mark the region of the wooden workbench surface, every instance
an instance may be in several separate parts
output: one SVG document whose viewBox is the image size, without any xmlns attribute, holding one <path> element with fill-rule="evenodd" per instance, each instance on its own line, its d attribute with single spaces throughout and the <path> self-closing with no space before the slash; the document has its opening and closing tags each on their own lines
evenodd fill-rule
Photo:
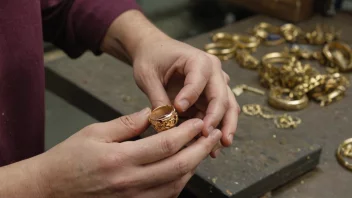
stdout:
<svg viewBox="0 0 352 198">
<path fill-rule="evenodd" d="M 217 160 L 209 159 L 205 160 L 198 169 L 196 175 L 191 181 L 188 187 L 200 197 L 247 197 L 258 196 L 315 167 L 319 157 L 320 149 L 319 145 L 323 145 L 323 156 L 318 169 L 290 184 L 291 188 L 285 187 L 273 193 L 278 197 L 339 197 L 347 192 L 352 192 L 348 185 L 352 180 L 352 174 L 339 166 L 334 157 L 334 153 L 338 144 L 345 139 L 352 136 L 351 127 L 352 110 L 351 89 L 349 89 L 347 98 L 323 109 L 313 102 L 307 109 L 293 114 L 302 118 L 303 124 L 294 130 L 277 130 L 271 121 L 240 115 L 238 128 L 233 147 L 223 150 L 221 155 Z M 66 57 L 46 62 L 47 88 L 51 90 L 98 119 L 102 121 L 109 120 L 123 114 L 129 114 L 150 105 L 147 99 L 139 90 L 133 80 L 132 69 L 126 65 L 107 56 L 95 57 L 88 53 L 79 59 L 74 61 Z M 230 86 L 245 83 L 259 88 L 258 78 L 255 72 L 240 68 L 234 60 L 223 62 L 223 68 L 231 77 Z M 328 23 L 343 29 L 342 38 L 348 43 L 352 43 L 352 38 L 348 33 L 352 34 L 351 22 L 352 17 L 348 15 L 339 15 L 332 19 L 316 17 L 299 25 L 303 28 L 312 27 L 318 22 Z M 263 21 L 275 24 L 283 24 L 283 22 L 264 16 L 256 16 L 234 24 L 217 31 L 222 31 L 243 33 L 256 24 Z M 237 98 L 240 105 L 251 103 L 267 104 L 264 97 L 249 93 L 245 93 Z M 209 33 L 185 41 L 196 47 L 201 48 L 209 41 Z M 273 51 L 282 51 L 284 46 L 276 47 L 260 47 L 254 56 L 260 57 L 266 53 Z"/>
</svg>

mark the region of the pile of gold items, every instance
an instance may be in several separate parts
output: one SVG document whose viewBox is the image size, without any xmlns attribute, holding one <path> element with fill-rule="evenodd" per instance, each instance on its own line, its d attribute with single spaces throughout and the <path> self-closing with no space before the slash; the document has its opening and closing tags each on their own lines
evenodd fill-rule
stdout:
<svg viewBox="0 0 352 198">
<path fill-rule="evenodd" d="M 213 42 L 205 45 L 205 51 L 218 57 L 222 60 L 226 60 L 234 58 L 241 67 L 258 71 L 260 82 L 262 86 L 270 90 L 268 96 L 268 101 L 269 105 L 277 109 L 284 110 L 300 110 L 306 108 L 310 99 L 319 102 L 321 106 L 325 106 L 344 97 L 346 90 L 349 86 L 349 79 L 340 73 L 345 72 L 352 71 L 352 51 L 350 47 L 339 40 L 341 33 L 331 26 L 319 25 L 311 32 L 306 32 L 295 25 L 291 24 L 285 24 L 281 26 L 277 26 L 267 23 L 262 22 L 257 25 L 247 34 L 232 34 L 224 32 L 220 32 L 213 34 L 211 38 Z M 257 47 L 262 44 L 266 46 L 276 46 L 284 43 L 291 43 L 291 48 L 285 48 L 280 52 L 272 52 L 263 56 L 260 60 L 251 54 L 256 51 Z M 302 64 L 303 60 L 314 60 L 326 67 L 326 72 L 320 72 L 309 64 Z M 261 91 L 254 88 L 240 86 L 234 87 L 233 91 L 237 96 L 245 89 L 257 93 Z M 307 50 L 301 47 L 305 45 L 324 45 L 317 51 Z M 290 120 L 299 120 L 291 117 Z M 243 111 L 248 115 L 248 111 Z M 291 125 L 295 127 L 298 125 Z"/>
</svg>

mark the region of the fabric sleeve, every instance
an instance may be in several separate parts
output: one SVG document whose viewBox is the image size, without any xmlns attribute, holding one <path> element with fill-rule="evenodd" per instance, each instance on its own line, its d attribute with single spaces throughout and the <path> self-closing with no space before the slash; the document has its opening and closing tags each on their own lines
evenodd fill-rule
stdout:
<svg viewBox="0 0 352 198">
<path fill-rule="evenodd" d="M 52 43 L 63 50 L 72 58 L 77 58 L 87 50 L 90 50 L 97 55 L 101 54 L 100 47 L 101 42 L 105 35 L 110 25 L 119 15 L 128 10 L 135 9 L 140 10 L 140 8 L 134 0 L 41 0 L 42 16 L 44 40 Z"/>
</svg>

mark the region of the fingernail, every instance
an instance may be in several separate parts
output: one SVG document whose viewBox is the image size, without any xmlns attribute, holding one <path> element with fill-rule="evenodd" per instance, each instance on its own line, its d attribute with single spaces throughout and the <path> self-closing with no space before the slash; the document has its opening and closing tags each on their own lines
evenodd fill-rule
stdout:
<svg viewBox="0 0 352 198">
<path fill-rule="evenodd" d="M 215 131 L 213 126 L 209 126 L 207 130 L 208 134 L 211 134 L 217 132 Z"/>
<path fill-rule="evenodd" d="M 182 111 L 186 111 L 189 106 L 190 103 L 185 99 L 184 99 L 180 101 L 179 104 L 179 105 L 182 110 Z"/>
<path fill-rule="evenodd" d="M 141 115 L 149 115 L 150 111 L 150 108 L 148 107 L 146 108 L 145 108 L 138 113 Z"/>
<path fill-rule="evenodd" d="M 233 134 L 229 134 L 228 137 L 228 139 L 230 143 L 231 145 L 233 141 Z"/>
<path fill-rule="evenodd" d="M 198 120 L 195 121 L 194 124 L 193 124 L 196 129 L 202 129 L 203 125 L 203 121 L 198 119 Z"/>
</svg>

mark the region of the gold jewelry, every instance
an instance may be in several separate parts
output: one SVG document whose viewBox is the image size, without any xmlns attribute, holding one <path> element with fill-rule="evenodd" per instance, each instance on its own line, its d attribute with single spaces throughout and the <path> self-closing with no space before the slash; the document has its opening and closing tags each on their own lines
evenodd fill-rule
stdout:
<svg viewBox="0 0 352 198">
<path fill-rule="evenodd" d="M 274 122 L 277 128 L 297 128 L 298 125 L 302 122 L 300 118 L 296 117 L 293 117 L 286 114 L 279 116 L 277 116 L 274 120 Z"/>
<path fill-rule="evenodd" d="M 252 87 L 245 84 L 240 84 L 242 85 L 238 85 L 233 88 L 232 91 L 236 96 L 238 96 L 242 94 L 244 90 L 245 90 L 261 95 L 265 95 L 265 92 L 264 91 L 257 88 Z"/>
<path fill-rule="evenodd" d="M 287 114 L 279 115 L 264 113 L 263 109 L 264 110 L 271 111 L 266 108 L 258 104 L 245 104 L 247 105 L 243 105 L 242 110 L 243 113 L 250 116 L 258 116 L 258 115 L 265 119 L 274 119 L 274 123 L 277 128 L 297 128 L 299 124 L 303 123 L 301 119 L 297 117 L 293 117 Z"/>
<path fill-rule="evenodd" d="M 330 66 L 335 67 L 335 66 L 339 68 L 339 70 L 343 72 L 350 71 L 352 70 L 352 51 L 350 47 L 346 44 L 341 42 L 330 42 L 324 46 L 323 51 L 324 56 L 327 58 L 330 63 Z"/>
<path fill-rule="evenodd" d="M 154 109 L 149 117 L 149 121 L 153 127 L 157 132 L 161 132 L 172 128 L 175 127 L 178 121 L 178 115 L 174 107 L 170 105 L 164 105 L 166 106 L 161 106 Z"/>
<path fill-rule="evenodd" d="M 348 138 L 350 139 L 346 139 L 342 144 L 340 144 L 337 150 L 336 155 L 338 162 L 347 169 L 351 171 L 352 171 L 352 138 Z"/>
<path fill-rule="evenodd" d="M 226 55 L 232 53 L 234 53 L 236 48 L 232 43 L 229 43 L 220 42 L 216 43 L 210 43 L 205 45 L 204 48 L 207 53 L 215 55 Z"/>
<path fill-rule="evenodd" d="M 262 57 L 262 62 L 263 66 L 268 67 L 273 67 L 273 64 L 281 63 L 284 64 L 289 64 L 294 62 L 297 61 L 296 57 L 291 55 L 287 53 L 277 52 L 272 52 L 267 54 Z"/>
<path fill-rule="evenodd" d="M 219 33 L 214 33 L 216 34 L 212 35 L 212 41 L 216 43 L 219 42 L 227 42 L 231 43 L 233 42 L 232 37 L 232 35 L 228 33 L 222 32 L 217 32 Z"/>
<path fill-rule="evenodd" d="M 237 46 L 242 49 L 250 49 L 258 47 L 259 43 L 260 45 L 260 41 L 257 37 L 253 36 L 247 35 L 234 34 L 232 38 L 234 43 L 236 43 Z"/>
<path fill-rule="evenodd" d="M 244 50 L 238 50 L 235 57 L 238 64 L 243 67 L 249 69 L 258 69 L 259 65 L 259 63 L 258 59 L 251 55 L 248 51 L 243 49 Z"/>
<path fill-rule="evenodd" d="M 286 41 L 293 42 L 297 40 L 297 37 L 301 35 L 302 34 L 302 30 L 299 27 L 289 23 L 289 24 L 282 25 L 280 28 L 280 30 L 286 40 Z"/>
<path fill-rule="evenodd" d="M 270 40 L 266 39 L 265 42 L 266 45 L 270 46 L 274 46 L 279 45 L 285 43 L 286 39 L 285 41 L 285 38 L 281 37 L 281 38 L 274 40 Z"/>
<path fill-rule="evenodd" d="M 296 99 L 291 99 L 288 95 L 292 92 L 288 89 L 286 89 L 279 87 L 275 87 L 270 90 L 269 98 L 268 99 L 268 103 L 273 107 L 278 109 L 287 110 L 300 110 L 305 108 L 306 107 L 307 107 L 309 101 L 307 96 L 305 95 L 302 96 L 302 98 Z"/>
<path fill-rule="evenodd" d="M 268 35 L 271 33 L 276 34 L 280 34 L 280 28 L 277 26 L 275 26 L 265 22 L 262 22 L 260 23 L 254 27 L 253 31 L 257 33 L 256 35 L 263 39 L 267 39 Z"/>
</svg>

